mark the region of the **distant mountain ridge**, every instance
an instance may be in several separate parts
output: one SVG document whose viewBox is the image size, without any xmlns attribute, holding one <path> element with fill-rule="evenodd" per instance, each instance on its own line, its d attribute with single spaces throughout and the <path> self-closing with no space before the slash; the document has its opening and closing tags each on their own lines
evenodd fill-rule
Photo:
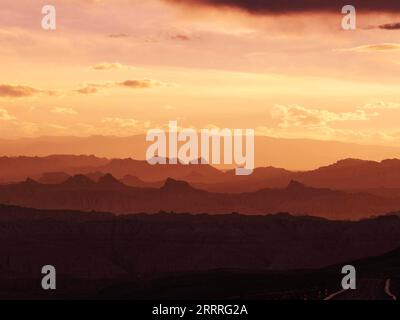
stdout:
<svg viewBox="0 0 400 320">
<path fill-rule="evenodd" d="M 21 183 L 0 186 L 0 203 L 42 209 L 53 209 L 112 212 L 118 214 L 141 213 L 155 213 L 162 211 L 180 213 L 196 213 L 225 214 L 235 212 L 248 215 L 261 214 L 273 214 L 277 212 L 287 212 L 299 215 L 305 214 L 333 219 L 348 220 L 356 220 L 382 214 L 400 211 L 400 198 L 386 198 L 363 193 L 349 193 L 322 188 L 313 188 L 296 181 L 291 181 L 285 188 L 273 189 L 263 189 L 253 192 L 234 194 L 217 193 L 201 190 L 184 181 L 179 181 L 169 178 L 161 188 L 143 188 L 131 187 L 114 178 L 111 174 L 107 174 L 96 182 L 84 175 L 76 175 L 59 184 L 44 185 L 29 179 Z"/>
<path fill-rule="evenodd" d="M 125 159 L 114 159 L 98 158 L 94 156 L 53 155 L 45 157 L 0 157 L 0 183 L 22 181 L 29 177 L 38 180 L 43 178 L 46 183 L 47 179 L 58 181 L 62 181 L 62 176 L 81 174 L 96 176 L 99 178 L 102 174 L 111 173 L 118 178 L 122 178 L 128 175 L 139 177 L 148 182 L 157 182 L 172 177 L 176 179 L 180 179 L 194 173 L 198 177 L 202 177 L 203 181 L 213 180 L 223 176 L 223 172 L 209 165 L 184 165 L 180 164 L 174 165 L 150 165 L 145 160 Z"/>
<path fill-rule="evenodd" d="M 355 159 L 344 159 L 330 165 L 313 170 L 301 172 L 295 172 L 273 167 L 257 168 L 252 175 L 244 177 L 235 177 L 233 170 L 226 173 L 227 178 L 226 181 L 217 182 L 212 185 L 203 185 L 197 182 L 197 186 L 211 191 L 222 192 L 234 192 L 255 191 L 266 187 L 273 188 L 285 187 L 291 180 L 296 180 L 306 185 L 318 188 L 328 188 L 336 190 L 341 190 L 357 192 L 366 192 L 381 196 L 400 196 L 400 159 L 388 159 L 380 162 Z"/>
<path fill-rule="evenodd" d="M 29 177 L 43 184 L 60 184 L 75 175 L 84 175 L 96 182 L 106 174 L 110 174 L 126 185 L 134 187 L 153 188 L 160 188 L 168 178 L 188 182 L 194 187 L 207 191 L 221 193 L 236 193 L 253 192 L 267 188 L 284 188 L 293 180 L 313 188 L 325 188 L 355 193 L 359 192 L 368 193 L 382 197 L 393 198 L 400 197 L 400 159 L 388 159 L 380 162 L 355 159 L 343 159 L 331 165 L 325 166 L 314 170 L 299 172 L 269 166 L 256 168 L 251 176 L 236 176 L 234 170 L 223 172 L 209 165 L 159 165 L 151 166 L 145 161 L 130 159 L 114 159 L 98 158 L 94 156 L 61 156 L 35 157 L 19 157 L 15 158 L 5 157 L 0 157 L 0 184 L 23 181 Z"/>
<path fill-rule="evenodd" d="M 378 161 L 391 158 L 400 158 L 400 147 L 362 145 L 358 144 L 333 141 L 322 141 L 306 139 L 288 139 L 263 136 L 255 136 L 255 167 L 273 166 L 293 170 L 309 170 L 329 164 L 345 158 L 368 159 Z M 104 136 L 74 137 L 50 137 L 26 138 L 10 140 L 0 139 L 0 155 L 11 156 L 47 156 L 53 154 L 92 155 L 108 158 L 132 158 L 144 160 L 149 143 L 145 140 L 145 134 L 126 137 Z"/>
<path fill-rule="evenodd" d="M 107 164 L 110 160 L 103 158 L 99 158 L 92 155 L 90 156 L 76 155 L 52 155 L 44 157 L 27 157 L 23 156 L 11 157 L 5 156 L 0 158 L 0 182 L 18 181 L 24 180 L 28 177 L 37 179 L 45 173 L 54 172 L 65 174 L 72 174 L 81 173 L 75 171 L 81 171 L 83 172 L 89 168 L 101 166 Z"/>
</svg>

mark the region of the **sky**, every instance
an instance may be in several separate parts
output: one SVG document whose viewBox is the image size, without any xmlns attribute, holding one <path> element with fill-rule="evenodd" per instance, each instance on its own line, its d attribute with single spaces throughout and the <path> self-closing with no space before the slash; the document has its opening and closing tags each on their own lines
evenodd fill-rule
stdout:
<svg viewBox="0 0 400 320">
<path fill-rule="evenodd" d="M 143 133 L 150 129 L 166 127 L 169 121 L 176 120 L 183 128 L 252 128 L 259 135 L 287 138 L 305 138 L 342 141 L 368 144 L 400 146 L 400 84 L 398 76 L 400 72 L 400 3 L 396 1 L 352 1 L 357 10 L 357 30 L 341 29 L 343 1 L 205 0 L 51 0 L 57 11 L 57 30 L 45 30 L 41 28 L 42 8 L 48 1 L 15 0 L 11 1 L 0 0 L 0 138 L 107 135 L 126 136 Z"/>
</svg>

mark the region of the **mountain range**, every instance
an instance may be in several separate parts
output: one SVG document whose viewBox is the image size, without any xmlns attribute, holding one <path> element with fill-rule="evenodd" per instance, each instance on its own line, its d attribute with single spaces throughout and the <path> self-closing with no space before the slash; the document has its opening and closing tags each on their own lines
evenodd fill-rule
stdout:
<svg viewBox="0 0 400 320">
<path fill-rule="evenodd" d="M 248 215 L 263 214 L 273 214 L 279 212 L 287 212 L 297 215 L 305 214 L 333 219 L 354 220 L 400 211 L 400 198 L 386 198 L 365 193 L 350 193 L 322 188 L 309 187 L 293 180 L 284 188 L 265 188 L 257 191 L 235 194 L 210 192 L 193 187 L 188 182 L 175 180 L 170 178 L 159 188 L 130 187 L 115 178 L 110 173 L 99 178 L 96 182 L 84 175 L 76 175 L 59 184 L 41 184 L 31 179 L 20 183 L 10 184 L 0 186 L 0 203 L 42 209 L 67 209 L 85 211 L 105 211 L 117 214 L 171 212 L 180 213 L 188 212 L 195 214 L 207 213 L 212 214 L 225 214 L 235 212 Z"/>
<path fill-rule="evenodd" d="M 255 163 L 256 167 L 272 166 L 292 170 L 309 170 L 330 164 L 345 158 L 365 159 L 379 161 L 392 158 L 400 158 L 400 147 L 364 145 L 333 141 L 322 141 L 307 139 L 288 139 L 263 136 L 255 136 Z M 11 156 L 35 156 L 43 157 L 54 154 L 59 155 L 67 154 L 76 155 L 94 155 L 111 159 L 116 158 L 132 158 L 140 160 L 145 160 L 146 151 L 150 143 L 146 142 L 145 134 L 125 137 L 107 136 L 73 137 L 47 137 L 12 139 L 14 140 L 0 139 L 0 155 Z"/>
<path fill-rule="evenodd" d="M 260 167 L 255 169 L 252 175 L 246 176 L 236 176 L 234 170 L 222 171 L 209 165 L 159 165 L 151 166 L 145 161 L 130 159 L 110 159 L 91 156 L 55 155 L 44 157 L 0 157 L 0 183 L 5 184 L 12 182 L 23 181 L 29 177 L 44 184 L 58 184 L 64 182 L 72 175 L 83 174 L 95 181 L 105 174 L 109 173 L 129 186 L 138 187 L 161 187 L 168 178 L 189 182 L 194 187 L 211 192 L 226 193 L 236 193 L 253 192 L 267 188 L 284 188 L 292 181 L 297 181 L 308 186 L 316 188 L 326 188 L 350 192 L 361 192 L 391 198 L 400 196 L 400 159 L 388 159 L 380 162 L 355 159 L 344 159 L 330 165 L 307 171 L 290 171 L 286 169 L 271 167 Z"/>
</svg>

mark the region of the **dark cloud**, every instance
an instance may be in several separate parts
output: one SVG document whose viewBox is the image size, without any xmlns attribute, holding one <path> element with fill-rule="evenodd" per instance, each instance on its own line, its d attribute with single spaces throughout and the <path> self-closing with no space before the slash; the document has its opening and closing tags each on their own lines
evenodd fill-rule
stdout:
<svg viewBox="0 0 400 320">
<path fill-rule="evenodd" d="M 354 6 L 359 10 L 364 11 L 391 12 L 400 12 L 400 0 L 386 0 L 382 1 L 378 0 L 354 0 L 350 1 L 342 0 L 164 0 L 171 3 L 195 5 L 204 5 L 218 7 L 229 7 L 236 8 L 255 14 L 262 14 L 277 13 L 281 14 L 290 13 L 315 12 L 341 12 L 342 7 L 350 4 Z"/>
<path fill-rule="evenodd" d="M 43 94 L 54 95 L 55 93 L 51 91 L 46 91 L 26 86 L 21 86 L 19 85 L 17 86 L 5 84 L 0 84 L 0 97 L 15 98 L 19 98 L 30 97 L 39 94 Z"/>
<path fill-rule="evenodd" d="M 400 22 L 395 23 L 385 24 L 378 26 L 380 29 L 389 30 L 400 30 Z"/>
</svg>

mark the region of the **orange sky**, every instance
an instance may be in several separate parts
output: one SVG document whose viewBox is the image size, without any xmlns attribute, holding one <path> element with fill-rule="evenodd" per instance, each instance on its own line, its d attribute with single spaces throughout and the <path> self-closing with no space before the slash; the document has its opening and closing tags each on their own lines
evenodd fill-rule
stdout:
<svg viewBox="0 0 400 320">
<path fill-rule="evenodd" d="M 398 125 L 400 113 L 400 84 L 398 80 L 400 69 L 400 30 L 385 30 L 375 26 L 397 22 L 394 14 L 373 12 L 358 15 L 358 29 L 354 32 L 341 30 L 341 7 L 334 13 L 302 13 L 277 15 L 267 14 L 253 15 L 235 9 L 200 7 L 184 7 L 162 0 L 66 0 L 52 1 L 57 10 L 57 31 L 41 30 L 41 9 L 48 1 L 16 0 L 0 6 L 0 138 L 32 137 L 47 135 L 70 135 L 85 136 L 97 134 L 125 136 L 144 132 L 148 129 L 166 125 L 171 120 L 177 120 L 182 127 L 254 128 L 257 134 L 280 137 L 312 138 L 400 146 L 400 131 Z"/>
</svg>

